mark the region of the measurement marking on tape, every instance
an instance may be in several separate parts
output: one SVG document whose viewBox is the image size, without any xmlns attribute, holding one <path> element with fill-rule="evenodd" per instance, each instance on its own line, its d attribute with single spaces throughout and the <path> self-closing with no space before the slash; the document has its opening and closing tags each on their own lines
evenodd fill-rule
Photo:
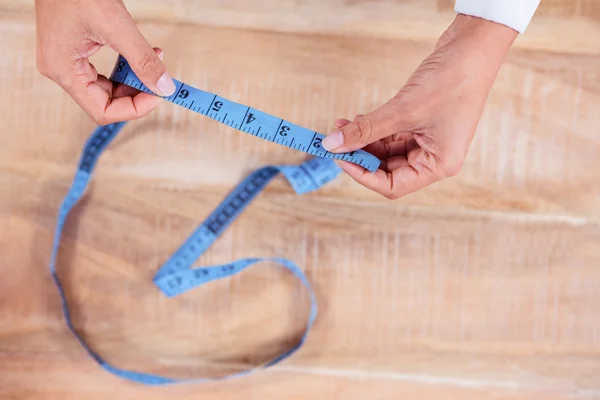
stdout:
<svg viewBox="0 0 600 400">
<path fill-rule="evenodd" d="M 291 143 L 295 142 L 299 144 L 295 149 L 308 153 L 317 157 L 340 159 L 357 164 L 372 172 L 377 170 L 381 162 L 377 157 L 363 150 L 358 150 L 346 153 L 334 154 L 324 150 L 320 144 L 326 135 L 308 129 L 271 115 L 246 105 L 240 104 L 221 97 L 213 93 L 206 92 L 174 79 L 177 89 L 173 95 L 163 98 L 166 100 L 195 112 L 206 116 L 226 125 L 269 141 L 292 148 Z M 124 57 L 120 55 L 110 77 L 112 81 L 122 83 L 148 93 L 152 93 L 137 77 Z M 197 104 L 197 108 L 193 108 L 193 104 Z M 204 109 L 203 104 L 209 105 Z"/>
</svg>

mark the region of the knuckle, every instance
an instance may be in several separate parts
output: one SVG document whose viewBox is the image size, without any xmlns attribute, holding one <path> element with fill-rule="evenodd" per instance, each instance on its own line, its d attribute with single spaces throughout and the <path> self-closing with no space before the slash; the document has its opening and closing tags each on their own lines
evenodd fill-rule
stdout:
<svg viewBox="0 0 600 400">
<path fill-rule="evenodd" d="M 100 126 L 107 125 L 108 123 L 108 121 L 103 113 L 102 114 L 94 113 L 92 114 L 90 114 L 91 119 L 98 125 Z"/>
<path fill-rule="evenodd" d="M 36 59 L 36 66 L 39 73 L 43 76 L 47 78 L 51 79 L 52 74 L 47 62 L 43 56 L 38 56 Z"/>
<path fill-rule="evenodd" d="M 442 176 L 440 177 L 444 178 L 451 177 L 458 175 L 461 172 L 463 164 L 463 160 L 453 160 L 450 162 L 446 163 L 441 167 L 440 171 Z"/>
<path fill-rule="evenodd" d="M 355 129 L 351 130 L 348 135 L 351 142 L 369 142 L 372 136 L 372 124 L 369 118 L 360 114 L 355 117 Z"/>
<path fill-rule="evenodd" d="M 382 196 L 389 200 L 396 200 L 401 196 L 399 196 L 394 193 L 387 193 Z"/>
<path fill-rule="evenodd" d="M 395 200 L 401 197 L 399 193 L 396 191 L 392 189 L 389 190 L 382 193 L 382 194 L 386 199 L 391 200 Z"/>
<path fill-rule="evenodd" d="M 36 55 L 36 67 L 39 73 L 43 76 L 61 85 L 63 84 L 59 70 L 57 67 L 56 61 L 47 50 L 46 48 L 38 48 Z"/>
<path fill-rule="evenodd" d="M 141 56 L 136 64 L 139 71 L 143 74 L 152 74 L 152 75 L 160 73 L 160 68 L 159 63 L 156 62 L 157 57 L 152 54 L 145 54 Z"/>
</svg>

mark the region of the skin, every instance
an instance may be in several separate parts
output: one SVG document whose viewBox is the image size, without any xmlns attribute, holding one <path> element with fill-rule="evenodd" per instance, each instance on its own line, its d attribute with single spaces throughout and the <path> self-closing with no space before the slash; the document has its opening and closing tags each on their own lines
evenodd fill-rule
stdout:
<svg viewBox="0 0 600 400">
<path fill-rule="evenodd" d="M 376 172 L 372 173 L 353 163 L 339 161 L 338 165 L 358 183 L 390 199 L 395 199 L 416 191 L 443 179 L 458 174 L 462 167 L 492 86 L 505 57 L 519 32 L 500 24 L 466 15 L 457 15 L 456 19 L 440 38 L 433 51 L 420 65 L 397 95 L 381 106 L 368 114 L 356 116 L 353 121 L 346 119 L 338 119 L 334 124 L 337 129 L 322 141 L 323 148 L 335 153 L 364 149 L 381 159 L 382 164 Z"/>
<path fill-rule="evenodd" d="M 459 14 L 440 38 L 433 51 L 420 65 L 396 96 L 368 114 L 356 116 L 353 120 L 339 119 L 333 124 L 337 129 L 326 137 L 322 144 L 324 148 L 334 153 L 363 149 L 383 160 L 380 169 L 372 173 L 353 163 L 338 161 L 343 170 L 358 183 L 390 199 L 396 199 L 459 173 L 474 135 L 490 91 L 506 55 L 519 32 L 500 24 L 474 17 Z M 176 89 L 162 62 L 162 50 L 152 47 L 139 31 L 121 0 L 36 0 L 37 44 L 37 63 L 40 73 L 58 84 L 100 125 L 140 118 L 156 108 L 161 101 L 160 97 L 140 92 L 130 87 L 112 82 L 98 73 L 88 59 L 103 46 L 108 46 L 125 57 L 140 80 L 156 94 L 169 97 Z"/>
<path fill-rule="evenodd" d="M 156 94 L 170 96 L 176 89 L 161 60 L 162 49 L 152 48 L 137 28 L 132 18 L 121 0 L 35 0 L 37 45 L 37 67 L 41 74 L 60 85 L 87 113 L 98 124 L 103 125 L 115 122 L 136 119 L 146 115 L 160 104 L 161 98 L 120 84 L 116 85 L 104 76 L 98 74 L 94 66 L 90 63 L 89 58 L 103 46 L 108 46 L 124 56 L 130 63 L 135 73 L 146 86 Z"/>
</svg>

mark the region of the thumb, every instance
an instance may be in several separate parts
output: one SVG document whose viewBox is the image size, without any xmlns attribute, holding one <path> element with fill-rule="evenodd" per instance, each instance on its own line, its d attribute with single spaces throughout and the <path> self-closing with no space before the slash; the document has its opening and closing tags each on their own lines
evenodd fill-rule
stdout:
<svg viewBox="0 0 600 400">
<path fill-rule="evenodd" d="M 354 151 L 362 148 L 374 142 L 406 129 L 407 125 L 407 119 L 398 99 L 395 97 L 378 108 L 371 112 L 365 115 L 360 114 L 351 122 L 328 135 L 322 142 L 322 147 L 326 150 L 333 153 L 340 153 Z"/>
<path fill-rule="evenodd" d="M 149 89 L 157 95 L 166 97 L 172 95 L 176 89 L 174 82 L 166 70 L 166 68 L 157 54 L 138 29 L 132 19 L 126 17 L 115 30 L 108 45 L 124 57 L 142 83 Z"/>
</svg>

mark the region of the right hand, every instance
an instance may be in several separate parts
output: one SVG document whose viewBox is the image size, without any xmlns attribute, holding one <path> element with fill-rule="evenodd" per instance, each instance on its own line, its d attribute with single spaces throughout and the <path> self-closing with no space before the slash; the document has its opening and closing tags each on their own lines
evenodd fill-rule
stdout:
<svg viewBox="0 0 600 400">
<path fill-rule="evenodd" d="M 170 96 L 175 90 L 175 86 L 162 61 L 162 51 L 157 48 L 152 48 L 137 28 L 132 18 L 121 0 L 35 0 L 37 36 L 37 66 L 41 74 L 60 85 L 86 112 L 97 124 L 101 125 L 140 118 L 154 109 L 161 101 L 160 97 L 142 92 L 122 84 L 115 84 L 104 76 L 98 74 L 88 58 L 106 45 L 125 57 L 140 80 L 154 93 L 160 96 Z"/>
</svg>

